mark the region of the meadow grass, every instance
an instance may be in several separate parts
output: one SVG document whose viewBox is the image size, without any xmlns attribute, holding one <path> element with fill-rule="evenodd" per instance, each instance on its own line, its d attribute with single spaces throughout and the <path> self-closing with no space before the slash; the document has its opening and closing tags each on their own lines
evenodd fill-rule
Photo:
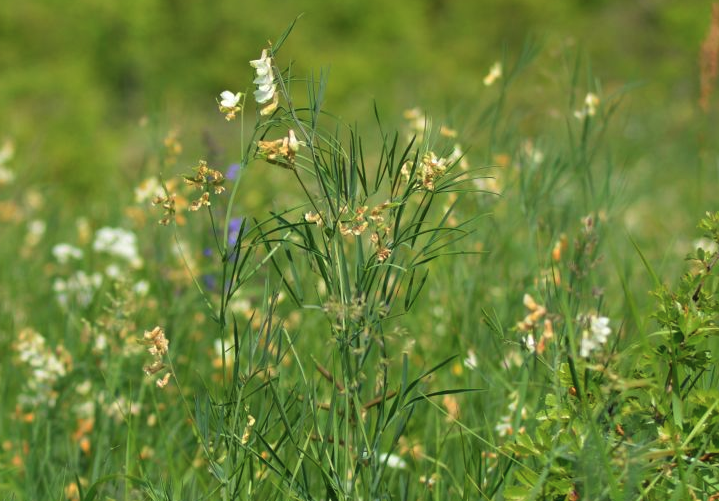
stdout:
<svg viewBox="0 0 719 501">
<path fill-rule="evenodd" d="M 716 499 L 717 403 L 715 351 L 717 215 L 707 214 L 690 238 L 656 250 L 632 231 L 652 210 L 673 221 L 671 201 L 654 200 L 637 215 L 636 188 L 615 145 L 621 142 L 622 105 L 632 90 L 605 91 L 578 56 L 563 75 L 563 101 L 550 104 L 561 115 L 536 136 L 525 137 L 519 124 L 528 104 L 512 95 L 517 82 L 528 78 L 539 49 L 533 42 L 489 65 L 480 106 L 461 115 L 430 118 L 420 109 L 407 110 L 404 117 L 387 117 L 376 107 L 374 128 L 362 131 L 324 109 L 327 73 L 299 75 L 283 57 L 289 29 L 246 68 L 246 86 L 218 96 L 219 112 L 227 117 L 239 159 L 231 169 L 185 157 L 176 133 L 152 119 L 148 125 L 147 178 L 119 198 L 125 206 L 109 221 L 79 216 L 71 222 L 31 186 L 7 183 L 2 209 L 8 244 L 2 247 L 3 266 L 0 401 L 0 491 L 5 499 L 188 499 L 568 499 Z M 700 217 L 708 208 L 692 180 L 676 179 L 676 197 Z M 264 191 L 266 199 L 252 200 L 253 191 Z M 711 144 L 701 154 L 716 159 Z"/>
</svg>

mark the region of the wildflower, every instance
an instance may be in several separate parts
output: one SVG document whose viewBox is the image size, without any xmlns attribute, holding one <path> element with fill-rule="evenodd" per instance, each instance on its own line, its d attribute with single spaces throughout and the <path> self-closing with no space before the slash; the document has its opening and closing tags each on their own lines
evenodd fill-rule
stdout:
<svg viewBox="0 0 719 501">
<path fill-rule="evenodd" d="M 179 140 L 178 137 L 179 134 L 177 130 L 170 130 L 164 139 L 163 142 L 166 151 L 165 160 L 165 164 L 170 165 L 176 163 L 178 155 L 182 152 L 182 145 Z"/>
<path fill-rule="evenodd" d="M 439 158 L 432 152 L 428 152 L 423 156 L 418 170 L 418 174 L 425 189 L 432 191 L 435 189 L 435 181 L 441 177 L 446 171 L 448 164 L 448 160 L 444 158 Z"/>
<path fill-rule="evenodd" d="M 241 232 L 245 223 L 245 218 L 241 217 L 231 218 L 228 225 L 228 246 L 233 247 L 236 245 L 241 236 Z"/>
<path fill-rule="evenodd" d="M 72 259 L 78 260 L 82 259 L 83 255 L 83 251 L 80 249 L 69 244 L 62 243 L 55 245 L 52 249 L 52 253 L 56 260 L 61 264 L 66 264 Z"/>
<path fill-rule="evenodd" d="M 169 345 L 169 341 L 165 336 L 164 330 L 157 325 L 152 331 L 145 331 L 141 343 L 148 346 L 148 351 L 153 357 L 153 362 L 149 365 L 143 366 L 143 371 L 148 375 L 154 375 L 165 369 L 166 365 L 162 362 L 162 358 L 168 351 Z M 171 372 L 167 372 L 164 376 L 156 380 L 156 386 L 161 389 L 165 387 L 169 382 L 171 376 Z"/>
<path fill-rule="evenodd" d="M 535 325 L 546 313 L 546 309 L 544 306 L 538 305 L 531 295 L 525 293 L 523 297 L 523 304 L 529 311 L 528 315 L 520 322 L 517 325 L 518 330 L 527 332 L 532 329 Z"/>
<path fill-rule="evenodd" d="M 314 223 L 318 225 L 316 226 L 322 226 L 323 222 L 322 214 L 315 213 L 311 211 L 307 212 L 304 216 L 305 221 L 309 223 Z"/>
<path fill-rule="evenodd" d="M 198 166 L 194 169 L 195 173 L 194 175 L 184 175 L 183 178 L 185 183 L 192 186 L 197 189 L 209 190 L 213 190 L 215 194 L 221 194 L 225 190 L 224 186 L 225 178 L 221 172 L 207 166 L 207 162 L 203 160 L 200 160 Z"/>
<path fill-rule="evenodd" d="M 456 130 L 448 127 L 444 125 L 441 125 L 439 133 L 443 136 L 449 138 L 456 138 L 458 134 Z"/>
<path fill-rule="evenodd" d="M 379 262 L 383 262 L 387 259 L 388 259 L 391 253 L 391 250 L 385 247 L 383 247 L 377 250 L 377 258 Z"/>
<path fill-rule="evenodd" d="M 226 173 L 225 174 L 225 178 L 229 180 L 234 181 L 238 177 L 240 170 L 240 164 L 234 163 L 230 165 L 229 165 Z"/>
<path fill-rule="evenodd" d="M 164 194 L 164 190 L 157 177 L 151 177 L 142 181 L 134 190 L 135 196 L 135 202 L 139 204 L 147 201 Z"/>
<path fill-rule="evenodd" d="M 582 339 L 580 345 L 580 356 L 585 357 L 589 357 L 592 352 L 606 343 L 611 332 L 609 325 L 609 318 L 592 315 L 588 317 L 578 319 L 589 326 L 582 331 Z"/>
<path fill-rule="evenodd" d="M 381 453 L 379 456 L 379 461 L 386 464 L 389 468 L 398 469 L 407 469 L 407 463 L 400 457 L 394 454 Z"/>
<path fill-rule="evenodd" d="M 25 247 L 35 247 L 40 241 L 44 235 L 47 227 L 45 221 L 36 219 L 30 221 L 27 226 L 27 234 L 25 238 Z"/>
<path fill-rule="evenodd" d="M 470 349 L 467 352 L 467 356 L 464 360 L 463 362 L 464 366 L 471 370 L 473 370 L 477 368 L 478 364 L 477 358 L 475 353 L 474 350 Z"/>
<path fill-rule="evenodd" d="M 205 206 L 209 206 L 212 204 L 209 200 L 209 192 L 204 192 L 199 198 L 193 201 L 190 205 L 189 210 L 192 211 L 198 211 L 201 207 Z"/>
<path fill-rule="evenodd" d="M 447 415 L 445 419 L 447 422 L 451 422 L 456 421 L 459 417 L 460 408 L 456 398 L 453 396 L 448 394 L 444 396 L 442 402 L 447 411 Z"/>
<path fill-rule="evenodd" d="M 447 163 L 452 165 L 459 162 L 459 166 L 463 169 L 467 169 L 469 165 L 465 157 L 465 154 L 458 142 L 453 146 L 453 150 L 449 157 L 447 157 Z"/>
<path fill-rule="evenodd" d="M 14 146 L 11 140 L 5 140 L 0 150 L 0 186 L 11 184 L 15 178 L 14 172 L 5 165 L 11 160 L 14 155 Z"/>
<path fill-rule="evenodd" d="M 405 111 L 403 115 L 405 119 L 409 121 L 409 127 L 410 131 L 407 138 L 409 140 L 416 138 L 417 141 L 421 142 L 423 138 L 425 130 L 428 128 L 428 120 L 420 108 L 416 107 Z"/>
<path fill-rule="evenodd" d="M 164 377 L 160 378 L 156 381 L 156 386 L 161 389 L 167 386 L 168 383 L 171 376 L 171 372 L 167 372 Z"/>
<path fill-rule="evenodd" d="M 297 140 L 295 133 L 290 129 L 287 136 L 281 139 L 270 141 L 258 141 L 258 154 L 269 163 L 278 165 L 282 167 L 294 170 L 294 166 L 296 154 L 303 143 Z"/>
<path fill-rule="evenodd" d="M 256 76 L 253 83 L 257 85 L 257 89 L 254 93 L 255 102 L 266 105 L 260 111 L 260 115 L 265 116 L 270 114 L 277 108 L 279 100 L 279 96 L 277 92 L 277 87 L 274 83 L 274 77 L 272 65 L 272 58 L 268 56 L 268 51 L 264 48 L 260 59 L 250 61 L 250 65 L 255 68 Z"/>
<path fill-rule="evenodd" d="M 143 336 L 145 344 L 149 345 L 148 352 L 155 357 L 164 355 L 168 352 L 169 341 L 166 339 L 164 331 L 161 327 L 157 326 L 151 331 L 145 331 Z"/>
<path fill-rule="evenodd" d="M 153 199 L 152 204 L 156 206 L 159 205 L 164 209 L 163 217 L 159 221 L 160 225 L 167 226 L 171 220 L 175 217 L 176 211 L 176 194 L 166 195 L 159 195 Z"/>
<path fill-rule="evenodd" d="M 598 107 L 600 103 L 600 101 L 596 94 L 590 92 L 585 96 L 584 105 L 581 110 L 575 111 L 574 116 L 578 119 L 582 120 L 587 117 L 591 117 L 595 116 Z"/>
<path fill-rule="evenodd" d="M 137 240 L 136 235 L 132 232 L 121 228 L 103 227 L 96 232 L 93 244 L 93 250 L 97 252 L 103 252 L 115 257 L 121 258 L 135 268 L 141 268 L 143 264 L 142 258 L 139 255 Z"/>
<path fill-rule="evenodd" d="M 491 67 L 488 75 L 484 78 L 483 82 L 486 87 L 491 85 L 502 76 L 502 66 L 500 62 L 495 62 Z"/>
<path fill-rule="evenodd" d="M 252 430 L 256 421 L 252 415 L 248 415 L 247 419 L 247 423 L 243 432 L 241 440 L 241 445 L 246 445 L 249 441 Z"/>
<path fill-rule="evenodd" d="M 220 95 L 219 106 L 219 110 L 226 115 L 226 120 L 230 121 L 236 117 L 236 113 L 242 109 L 240 102 L 243 96 L 242 92 L 234 93 L 228 90 L 224 90 Z"/>
<path fill-rule="evenodd" d="M 14 345 L 19 361 L 27 366 L 30 370 L 31 376 L 26 380 L 24 391 L 18 397 L 19 402 L 24 405 L 35 406 L 45 401 L 49 406 L 53 407 L 57 400 L 57 392 L 53 389 L 59 379 L 66 375 L 72 360 L 66 350 L 61 345 L 53 350 L 46 345 L 46 340 L 41 334 L 30 328 L 25 328 L 19 332 L 17 341 Z"/>
<path fill-rule="evenodd" d="M 100 287 L 103 281 L 102 276 L 98 272 L 88 276 L 83 270 L 78 270 L 73 275 L 66 279 L 60 278 L 56 278 L 53 284 L 53 291 L 55 292 L 58 303 L 65 308 L 69 307 L 71 301 L 82 307 L 88 306 L 92 301 L 96 292 Z"/>
</svg>

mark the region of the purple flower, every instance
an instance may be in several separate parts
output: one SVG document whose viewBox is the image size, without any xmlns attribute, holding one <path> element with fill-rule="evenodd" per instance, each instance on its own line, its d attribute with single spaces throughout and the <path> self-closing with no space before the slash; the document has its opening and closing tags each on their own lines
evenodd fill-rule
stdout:
<svg viewBox="0 0 719 501">
<path fill-rule="evenodd" d="M 229 166 L 225 175 L 225 178 L 229 180 L 235 180 L 237 177 L 239 173 L 240 169 L 240 165 L 236 163 L 234 163 Z"/>
<path fill-rule="evenodd" d="M 232 218 L 229 223 L 228 228 L 228 244 L 230 247 L 234 247 L 240 237 L 240 232 L 242 228 L 244 220 L 244 217 L 237 218 Z"/>
</svg>

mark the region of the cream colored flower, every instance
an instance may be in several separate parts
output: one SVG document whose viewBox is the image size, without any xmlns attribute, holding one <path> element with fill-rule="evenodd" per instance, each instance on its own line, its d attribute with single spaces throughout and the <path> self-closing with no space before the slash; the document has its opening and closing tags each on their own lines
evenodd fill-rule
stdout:
<svg viewBox="0 0 719 501">
<path fill-rule="evenodd" d="M 269 57 L 267 49 L 263 49 L 260 59 L 250 61 L 250 65 L 255 68 L 256 73 L 256 77 L 253 82 L 257 87 L 253 94 L 256 102 L 265 105 L 260 111 L 260 115 L 269 115 L 277 108 L 279 97 L 277 93 L 277 86 L 274 82 L 274 75 L 272 65 L 272 58 Z"/>
<path fill-rule="evenodd" d="M 486 87 L 491 85 L 502 76 L 502 66 L 500 62 L 495 62 L 490 69 L 488 75 L 484 78 L 483 82 Z"/>
<path fill-rule="evenodd" d="M 241 99 L 242 94 L 238 92 L 239 93 L 234 93 L 228 90 L 225 90 L 220 95 L 220 106 L 228 108 L 233 108 L 237 106 Z"/>
</svg>

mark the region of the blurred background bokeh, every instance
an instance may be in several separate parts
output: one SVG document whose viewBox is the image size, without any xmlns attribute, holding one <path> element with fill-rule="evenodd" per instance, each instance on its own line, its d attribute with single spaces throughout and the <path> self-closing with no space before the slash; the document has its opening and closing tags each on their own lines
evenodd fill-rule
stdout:
<svg viewBox="0 0 719 501">
<path fill-rule="evenodd" d="M 716 158 L 707 155 L 703 148 L 716 140 L 716 128 L 707 127 L 717 116 L 715 103 L 708 114 L 699 108 L 699 49 L 711 23 L 711 1 L 674 2 L 667 0 L 569 0 L 558 2 L 514 0 L 388 2 L 381 0 L 244 2 L 220 0 L 211 3 L 183 0 L 72 0 L 3 1 L 0 10 L 0 138 L 12 138 L 16 152 L 13 166 L 20 184 L 32 184 L 65 209 L 106 212 L 122 191 L 117 187 L 133 185 L 145 175 L 147 148 L 170 128 L 179 130 L 185 150 L 181 161 L 189 166 L 213 147 L 221 164 L 232 163 L 237 131 L 227 125 L 216 109 L 215 97 L 224 89 L 247 90 L 252 79 L 248 60 L 256 58 L 268 40 L 276 39 L 297 15 L 303 14 L 277 64 L 293 63 L 296 75 L 330 70 L 327 108 L 361 127 L 374 121 L 372 106 L 376 102 L 384 117 L 395 117 L 399 125 L 402 111 L 415 105 L 471 131 L 471 114 L 480 109 L 484 76 L 494 61 L 503 60 L 510 66 L 528 42 L 540 49 L 529 71 L 514 83 L 512 96 L 517 128 L 531 138 L 549 127 L 561 128 L 571 105 L 591 89 L 607 95 L 626 89 L 613 137 L 628 183 L 689 183 L 697 190 L 696 207 L 707 203 L 717 172 Z M 571 82 L 574 67 L 579 64 L 581 81 Z M 669 204 L 683 204 L 665 192 Z"/>
</svg>

